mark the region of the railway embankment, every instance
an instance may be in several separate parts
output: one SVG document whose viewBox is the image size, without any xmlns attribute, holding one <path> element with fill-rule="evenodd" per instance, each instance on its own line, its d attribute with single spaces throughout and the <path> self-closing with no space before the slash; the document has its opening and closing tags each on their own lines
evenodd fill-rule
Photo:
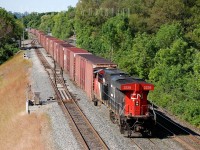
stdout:
<svg viewBox="0 0 200 150">
<path fill-rule="evenodd" d="M 46 148 L 48 144 L 46 138 L 46 136 L 51 127 L 48 124 L 48 116 L 44 113 L 33 113 L 29 115 L 25 113 L 26 92 L 27 86 L 30 82 L 29 78 L 30 72 L 29 72 L 32 65 L 31 61 L 23 58 L 24 53 L 21 51 L 14 56 L 9 60 L 0 66 L 0 112 L 0 149 L 18 149 L 22 150 L 29 149 L 29 150 L 34 149 L 41 149 L 41 150 Z"/>
</svg>

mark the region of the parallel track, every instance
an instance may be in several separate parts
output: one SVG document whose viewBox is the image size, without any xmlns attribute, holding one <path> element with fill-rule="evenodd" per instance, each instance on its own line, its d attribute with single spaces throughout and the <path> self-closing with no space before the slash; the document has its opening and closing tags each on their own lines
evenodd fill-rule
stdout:
<svg viewBox="0 0 200 150">
<path fill-rule="evenodd" d="M 49 75 L 50 80 L 56 94 L 56 98 L 64 113 L 70 121 L 70 126 L 74 134 L 82 149 L 104 149 L 104 150 L 108 149 L 107 145 L 105 143 L 101 138 L 88 120 L 79 107 L 76 102 L 77 101 L 73 99 L 64 82 L 64 80 L 61 74 L 53 68 L 51 66 L 43 55 L 40 51 L 41 50 L 35 49 L 36 53 L 42 64 L 45 68 Z"/>
<path fill-rule="evenodd" d="M 158 127 L 159 126 L 169 133 L 170 136 L 174 138 L 173 139 L 177 141 L 181 144 L 186 148 L 190 150 L 195 150 L 199 149 L 200 150 L 200 140 L 197 136 L 199 135 L 195 135 L 189 131 L 185 129 L 179 125 L 169 119 L 165 116 L 158 112 L 156 112 L 156 115 L 159 116 L 160 119 L 157 123 Z"/>
</svg>

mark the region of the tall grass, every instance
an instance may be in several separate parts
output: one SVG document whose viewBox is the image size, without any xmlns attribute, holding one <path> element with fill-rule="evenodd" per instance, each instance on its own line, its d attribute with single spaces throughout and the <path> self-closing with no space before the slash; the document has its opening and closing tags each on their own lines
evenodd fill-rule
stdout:
<svg viewBox="0 0 200 150">
<path fill-rule="evenodd" d="M 21 52 L 5 63 L 0 66 L 0 149 L 3 150 L 13 149 L 14 150 L 42 150 L 46 148 L 45 143 L 44 132 L 48 132 L 43 127 L 47 122 L 47 118 L 45 114 L 33 114 L 29 115 L 25 114 L 26 89 L 29 82 L 28 78 L 29 74 L 28 71 L 31 66 L 31 62 L 27 60 L 23 59 L 23 54 Z"/>
</svg>

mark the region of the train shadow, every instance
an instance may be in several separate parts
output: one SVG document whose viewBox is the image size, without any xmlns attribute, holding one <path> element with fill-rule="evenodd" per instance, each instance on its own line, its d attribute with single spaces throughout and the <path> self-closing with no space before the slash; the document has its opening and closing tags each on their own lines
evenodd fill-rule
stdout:
<svg viewBox="0 0 200 150">
<path fill-rule="evenodd" d="M 44 47 L 38 46 L 29 46 L 31 47 L 26 46 L 28 47 L 20 47 L 21 50 L 26 50 L 37 49 L 42 48 Z"/>
<path fill-rule="evenodd" d="M 147 139 L 155 138 L 164 139 L 169 138 L 175 136 L 184 136 L 191 135 L 198 136 L 200 137 L 199 133 L 196 132 L 191 129 L 180 124 L 176 122 L 171 118 L 164 113 L 158 110 L 155 110 L 157 123 L 156 124 L 154 129 L 152 133 L 152 136 L 143 136 L 142 134 L 136 133 L 132 133 L 131 137 L 129 137 L 130 138 L 149 138 Z M 125 137 L 129 138 L 127 137 L 129 136 L 125 136 Z"/>
<path fill-rule="evenodd" d="M 184 136 L 189 135 L 200 136 L 198 133 L 176 122 L 171 118 L 164 113 L 158 110 L 155 110 L 157 121 L 154 131 L 153 138 L 158 138 L 162 139 L 164 138 L 168 138 L 175 135 L 178 136 Z"/>
</svg>

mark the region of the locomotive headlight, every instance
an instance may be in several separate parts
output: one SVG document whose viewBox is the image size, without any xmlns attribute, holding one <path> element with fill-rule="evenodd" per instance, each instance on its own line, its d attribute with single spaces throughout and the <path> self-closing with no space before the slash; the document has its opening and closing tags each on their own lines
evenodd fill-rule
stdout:
<svg viewBox="0 0 200 150">
<path fill-rule="evenodd" d="M 150 116 L 150 113 L 148 112 L 145 113 L 146 116 Z"/>
</svg>

